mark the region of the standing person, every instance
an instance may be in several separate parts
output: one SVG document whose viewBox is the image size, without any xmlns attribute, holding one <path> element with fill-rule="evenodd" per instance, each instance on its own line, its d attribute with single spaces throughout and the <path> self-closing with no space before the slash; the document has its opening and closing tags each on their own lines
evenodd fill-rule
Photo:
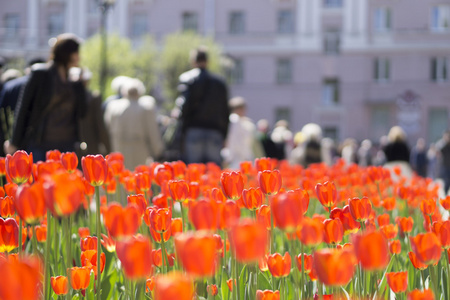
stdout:
<svg viewBox="0 0 450 300">
<path fill-rule="evenodd" d="M 142 96 L 145 92 L 145 88 L 142 82 L 137 79 L 129 79 L 122 88 L 124 94 L 124 98 L 112 101 L 105 107 L 104 119 L 110 134 L 112 150 L 114 152 L 121 152 L 125 159 L 124 164 L 127 169 L 132 170 L 139 165 L 150 162 L 159 158 L 163 151 L 163 145 L 157 121 L 156 106 L 154 98 L 149 96 Z"/>
<path fill-rule="evenodd" d="M 416 171 L 417 175 L 421 176 L 422 177 L 426 177 L 427 175 L 427 167 L 428 161 L 427 156 L 427 152 L 425 140 L 423 138 L 419 138 L 416 143 L 416 145 L 412 148 L 411 152 L 410 163 L 414 171 Z"/>
<path fill-rule="evenodd" d="M 231 110 L 229 129 L 226 143 L 226 147 L 224 150 L 226 161 L 228 163 L 228 167 L 232 169 L 239 169 L 241 161 L 253 161 L 256 157 L 260 157 L 264 156 L 262 146 L 256 135 L 256 127 L 252 120 L 246 116 L 246 111 L 247 107 L 245 99 L 241 97 L 234 97 L 229 102 L 229 106 Z"/>
<path fill-rule="evenodd" d="M 401 161 L 409 163 L 410 157 L 410 151 L 406 139 L 406 134 L 403 129 L 399 126 L 395 126 L 390 129 L 388 136 L 388 142 L 383 149 L 386 156 L 386 161 L 389 162 L 397 161 Z"/>
<path fill-rule="evenodd" d="M 3 69 L 5 64 L 5 60 L 4 58 L 0 56 L 0 77 L 1 77 L 3 73 Z M 0 91 L 2 91 L 3 87 L 3 83 L 1 79 L 0 80 Z"/>
<path fill-rule="evenodd" d="M 446 131 L 448 132 L 445 132 L 442 138 L 437 144 L 439 146 L 437 146 L 441 153 L 442 163 L 440 170 L 441 169 L 442 178 L 443 178 L 445 186 L 445 193 L 446 195 L 450 187 L 450 131 Z"/>
<path fill-rule="evenodd" d="M 12 153 L 19 149 L 23 149 L 29 152 L 33 152 L 33 161 L 43 161 L 48 150 L 57 149 L 61 151 L 74 151 L 79 140 L 77 124 L 79 119 L 84 115 L 86 108 L 86 91 L 81 81 L 72 82 L 69 78 L 69 68 L 78 66 L 80 60 L 79 53 L 80 42 L 76 36 L 66 33 L 58 36 L 52 48 L 50 61 L 43 66 L 32 71 L 29 79 L 21 93 L 17 104 L 11 141 L 5 141 L 4 147 L 6 153 Z"/>
<path fill-rule="evenodd" d="M 229 120 L 228 93 L 227 87 L 224 81 L 207 70 L 208 62 L 208 56 L 207 51 L 202 47 L 191 52 L 191 62 L 195 68 L 180 75 L 179 79 L 180 83 L 179 89 L 183 100 L 181 111 L 182 130 L 184 137 L 183 157 L 186 163 L 200 163 L 213 162 L 220 166 L 222 164 L 221 151 L 227 136 Z"/>
<path fill-rule="evenodd" d="M 109 134 L 106 128 L 103 117 L 102 102 L 101 95 L 97 92 L 92 92 L 89 88 L 89 84 L 92 77 L 92 72 L 87 68 L 79 69 L 81 68 L 72 68 L 69 73 L 74 80 L 81 80 L 83 83 L 87 91 L 87 110 L 85 116 L 80 120 L 79 124 L 80 142 L 79 153 L 77 153 L 80 157 L 92 154 L 90 155 L 100 154 L 105 155 L 111 152 L 111 150 Z"/>
</svg>

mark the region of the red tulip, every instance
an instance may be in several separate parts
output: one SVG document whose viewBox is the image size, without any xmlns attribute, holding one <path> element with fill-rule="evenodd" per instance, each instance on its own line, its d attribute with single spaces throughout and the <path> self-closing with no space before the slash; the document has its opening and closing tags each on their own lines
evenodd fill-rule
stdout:
<svg viewBox="0 0 450 300">
<path fill-rule="evenodd" d="M 47 207 L 51 210 L 54 215 L 63 216 L 67 216 L 77 211 L 84 198 L 84 191 L 85 189 L 81 178 L 76 175 L 63 172 L 58 172 L 47 179 L 43 184 L 45 199 Z"/>
<path fill-rule="evenodd" d="M 62 154 L 61 155 L 61 162 L 63 166 L 67 171 L 71 173 L 76 171 L 78 166 L 78 158 L 75 152 L 67 152 Z"/>
<path fill-rule="evenodd" d="M 192 280 L 188 277 L 179 272 L 172 272 L 166 275 L 156 277 L 155 280 L 154 294 L 155 300 L 192 300 L 194 296 L 194 285 Z"/>
<path fill-rule="evenodd" d="M 273 216 L 279 228 L 286 231 L 291 232 L 295 231 L 300 224 L 303 217 L 303 214 L 301 200 L 295 193 L 283 193 L 276 196 L 272 199 L 271 206 Z"/>
<path fill-rule="evenodd" d="M 15 152 L 12 156 L 8 154 L 6 157 L 5 166 L 6 164 L 6 174 L 14 183 L 19 185 L 27 182 L 29 179 L 32 173 L 33 158 L 32 154 L 28 155 L 25 151 L 21 150 Z"/>
<path fill-rule="evenodd" d="M 168 182 L 169 188 L 169 190 L 171 198 L 175 201 L 183 201 L 189 198 L 189 188 L 188 183 L 184 180 L 171 180 Z"/>
<path fill-rule="evenodd" d="M 270 207 L 266 205 L 262 205 L 256 212 L 257 221 L 263 225 L 266 229 L 271 230 L 271 209 Z M 275 220 L 273 220 L 274 224 L 275 227 L 276 225 L 276 224 Z"/>
<path fill-rule="evenodd" d="M 400 254 L 401 250 L 401 244 L 399 240 L 394 240 L 389 242 L 389 249 L 391 254 Z"/>
<path fill-rule="evenodd" d="M 329 209 L 334 206 L 337 200 L 337 192 L 335 184 L 332 182 L 328 181 L 322 184 L 318 183 L 315 188 L 318 199 L 323 206 Z"/>
<path fill-rule="evenodd" d="M 96 266 L 98 265 L 97 258 L 97 250 L 86 250 L 81 253 L 81 263 L 83 267 L 88 267 L 92 271 L 93 271 L 95 276 L 97 277 L 97 271 L 98 267 Z M 102 274 L 105 266 L 106 260 L 106 258 L 105 253 L 101 253 L 100 257 L 100 261 L 101 265 L 100 266 L 100 271 Z"/>
<path fill-rule="evenodd" d="M 349 200 L 349 206 L 350 212 L 353 218 L 359 222 L 363 222 L 367 220 L 370 216 L 372 209 L 372 205 L 370 201 L 369 201 L 367 197 L 364 197 L 360 199 L 358 198 L 354 198 Z"/>
<path fill-rule="evenodd" d="M 311 271 L 313 267 L 313 256 L 311 255 L 303 254 L 304 258 L 304 272 L 308 275 Z M 298 269 L 301 273 L 302 269 L 302 254 L 300 254 L 296 257 L 296 261 Z"/>
<path fill-rule="evenodd" d="M 399 226 L 401 231 L 404 233 L 410 233 L 412 230 L 414 222 L 412 218 L 413 217 L 400 217 L 396 219 L 396 223 L 397 222 Z"/>
<path fill-rule="evenodd" d="M 10 252 L 19 246 L 19 227 L 15 219 L 11 218 L 5 219 L 0 218 L 0 252 Z"/>
<path fill-rule="evenodd" d="M 263 290 L 257 290 L 256 295 L 256 300 L 279 300 L 280 298 L 280 293 L 277 289 L 277 291 L 266 290 L 262 291 Z"/>
<path fill-rule="evenodd" d="M 450 220 L 446 220 L 448 221 L 438 222 L 434 222 L 432 227 L 433 231 L 439 239 L 441 243 L 442 248 L 446 249 L 450 248 Z"/>
<path fill-rule="evenodd" d="M 88 155 L 82 158 L 82 167 L 84 175 L 86 179 L 91 185 L 96 186 L 101 186 L 107 178 L 108 168 L 106 161 L 102 155 Z"/>
<path fill-rule="evenodd" d="M 433 292 L 430 290 L 429 289 L 422 291 L 418 290 L 414 290 L 409 293 L 407 297 L 408 300 L 434 300 L 435 298 Z"/>
<path fill-rule="evenodd" d="M 176 251 L 178 257 L 185 271 L 191 275 L 197 277 L 209 277 L 214 275 L 217 263 L 216 246 L 216 241 L 212 235 L 206 235 L 199 233 L 194 233 L 183 233 L 179 234 L 174 238 Z"/>
<path fill-rule="evenodd" d="M 243 178 L 240 172 L 234 171 L 232 172 L 223 172 L 220 178 L 221 185 L 223 193 L 225 194 L 227 198 L 235 200 L 239 199 L 241 197 L 244 186 L 244 183 Z"/>
<path fill-rule="evenodd" d="M 102 238 L 101 243 L 105 249 L 109 252 L 115 252 L 116 243 L 115 242 L 109 235 L 107 236 L 103 234 L 101 234 Z"/>
<path fill-rule="evenodd" d="M 3 275 L 0 281 L 0 299 L 5 300 L 16 300 L 20 299 L 27 300 L 36 300 L 41 299 L 42 291 L 42 273 L 39 267 L 43 264 L 36 258 L 28 257 L 16 259 L 12 259 L 12 255 L 10 255 L 8 260 L 4 261 L 0 260 L 0 270 L 2 271 Z"/>
<path fill-rule="evenodd" d="M 90 268 L 86 267 L 73 267 L 68 269 L 68 276 L 70 277 L 70 281 L 71 285 L 74 290 L 84 290 L 89 286 L 90 278 Z"/>
<path fill-rule="evenodd" d="M 419 260 L 414 252 L 408 252 L 409 257 L 412 264 L 413 264 L 414 268 L 421 270 L 425 270 L 428 266 L 428 265 L 424 263 Z"/>
<path fill-rule="evenodd" d="M 119 238 L 123 237 L 130 236 L 136 233 L 140 225 L 141 219 L 138 208 L 133 204 L 129 204 L 126 208 L 122 208 L 121 204 L 115 203 L 111 203 L 108 207 L 103 214 L 105 226 L 110 234 L 114 238 Z"/>
<path fill-rule="evenodd" d="M 301 242 L 305 245 L 310 246 L 316 246 L 323 242 L 324 234 L 324 224 L 317 219 L 313 219 L 306 217 L 302 221 L 300 228 L 297 231 L 297 236 Z"/>
<path fill-rule="evenodd" d="M 151 173 L 147 172 L 139 172 L 135 174 L 136 184 L 137 189 L 141 191 L 146 192 L 150 190 L 151 188 L 151 184 L 152 180 Z"/>
<path fill-rule="evenodd" d="M 367 270 L 379 270 L 385 268 L 389 262 L 389 252 L 387 242 L 383 234 L 377 231 L 374 231 L 354 236 L 353 244 L 355 249 L 355 253 L 363 268 Z"/>
<path fill-rule="evenodd" d="M 68 278 L 65 276 L 59 276 L 55 277 L 51 277 L 51 286 L 56 295 L 66 295 L 68 292 Z"/>
<path fill-rule="evenodd" d="M 258 176 L 259 188 L 260 186 L 262 192 L 267 195 L 273 195 L 278 193 L 281 187 L 282 183 L 282 178 L 280 172 L 277 170 L 266 170 L 258 172 Z"/>
<path fill-rule="evenodd" d="M 323 222 L 324 233 L 324 241 L 328 244 L 337 244 L 341 242 L 343 237 L 344 231 L 343 226 L 340 220 L 341 219 L 328 219 Z"/>
<path fill-rule="evenodd" d="M 268 238 L 266 229 L 261 223 L 257 223 L 249 220 L 245 220 L 238 224 L 233 226 L 229 233 L 230 241 L 232 249 L 235 254 L 237 260 L 241 262 L 256 262 L 265 254 L 268 241 Z"/>
<path fill-rule="evenodd" d="M 132 203 L 136 205 L 140 213 L 140 215 L 143 215 L 145 211 L 148 204 L 146 199 L 145 199 L 144 195 L 140 194 L 136 195 L 131 195 L 127 196 L 127 203 L 130 204 Z"/>
<path fill-rule="evenodd" d="M 45 201 L 43 184 L 41 182 L 37 182 L 31 186 L 27 185 L 22 185 L 18 188 L 16 196 L 14 199 L 16 210 L 19 216 L 28 224 L 34 225 L 39 223 L 42 218 L 46 215 L 46 205 Z"/>
<path fill-rule="evenodd" d="M 278 278 L 281 277 L 285 277 L 289 275 L 290 274 L 291 264 L 291 257 L 290 255 L 287 251 L 284 256 L 282 256 L 278 253 L 273 254 L 269 255 L 267 259 L 267 263 L 269 270 L 272 275 L 273 276 Z"/>
<path fill-rule="evenodd" d="M 93 237 L 90 236 L 83 238 L 80 238 L 80 248 L 83 253 L 83 251 L 92 250 L 97 250 L 97 237 Z"/>
<path fill-rule="evenodd" d="M 13 198 L 7 196 L 5 197 L 0 197 L 0 214 L 3 218 L 7 218 L 13 216 L 15 213 L 15 208 Z"/>
<path fill-rule="evenodd" d="M 414 253 L 420 261 L 428 265 L 433 264 L 439 260 L 441 255 L 441 244 L 437 236 L 433 233 L 427 233 L 423 234 L 419 234 L 414 237 L 410 237 L 411 247 Z"/>
<path fill-rule="evenodd" d="M 259 208 L 262 205 L 263 201 L 263 193 L 262 193 L 260 188 L 250 188 L 248 189 L 244 189 L 242 193 L 242 197 L 245 207 L 250 210 L 255 210 Z"/>
<path fill-rule="evenodd" d="M 344 234 L 352 233 L 356 233 L 360 228 L 361 224 L 354 219 L 351 214 L 350 211 L 349 205 L 345 205 L 342 209 L 338 208 L 333 208 L 330 214 L 330 218 L 335 219 L 337 218 L 340 219 L 344 229 Z"/>
<path fill-rule="evenodd" d="M 126 277 L 133 280 L 144 279 L 150 274 L 152 269 L 151 250 L 151 246 L 150 242 L 148 238 L 138 235 L 122 241 L 118 241 L 116 245 L 116 250 L 117 256 L 121 262 L 124 272 Z"/>
<path fill-rule="evenodd" d="M 352 278 L 355 270 L 355 266 L 357 263 L 356 258 L 352 252 L 344 249 L 342 250 L 326 248 L 315 252 L 313 256 L 314 258 L 314 266 L 313 270 L 315 270 L 320 281 L 329 286 L 345 286 Z"/>
<path fill-rule="evenodd" d="M 190 207 L 189 214 L 189 218 L 193 224 L 196 230 L 200 230 L 204 229 L 209 230 L 215 230 L 217 226 L 217 213 L 216 209 L 210 201 L 202 200 L 196 202 L 191 202 Z"/>
<path fill-rule="evenodd" d="M 155 209 L 151 210 L 149 219 L 151 228 L 159 233 L 163 233 L 171 229 L 172 213 L 170 209 L 168 208 L 161 208 L 159 209 Z"/>
<path fill-rule="evenodd" d="M 404 272 L 391 272 L 386 274 L 387 282 L 392 291 L 397 294 L 397 293 L 401 293 L 406 291 L 408 283 L 408 272 L 406 271 Z"/>
<path fill-rule="evenodd" d="M 60 161 L 61 159 L 61 152 L 59 150 L 55 149 L 56 150 L 50 150 L 46 152 L 46 161 Z"/>
</svg>

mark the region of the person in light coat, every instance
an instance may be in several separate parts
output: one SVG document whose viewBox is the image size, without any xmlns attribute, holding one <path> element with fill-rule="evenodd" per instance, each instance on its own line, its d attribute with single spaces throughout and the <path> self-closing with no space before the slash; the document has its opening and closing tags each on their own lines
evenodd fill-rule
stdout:
<svg viewBox="0 0 450 300">
<path fill-rule="evenodd" d="M 130 79 L 123 87 L 124 98 L 109 102 L 105 109 L 104 119 L 110 134 L 112 150 L 114 152 L 120 152 L 124 155 L 126 168 L 132 170 L 137 166 L 143 164 L 148 163 L 160 157 L 163 151 L 163 144 L 157 121 L 156 107 L 154 98 L 149 96 L 142 96 L 145 92 L 145 88 L 142 82 L 137 79 Z"/>
</svg>

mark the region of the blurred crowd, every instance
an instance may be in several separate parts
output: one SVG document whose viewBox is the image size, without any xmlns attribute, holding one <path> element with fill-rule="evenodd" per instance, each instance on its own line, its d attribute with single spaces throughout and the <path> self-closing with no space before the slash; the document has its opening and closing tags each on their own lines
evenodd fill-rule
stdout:
<svg viewBox="0 0 450 300">
<path fill-rule="evenodd" d="M 341 142 L 323 136 L 320 126 L 312 123 L 304 125 L 300 132 L 293 131 L 286 120 L 280 120 L 272 125 L 264 118 L 255 122 L 248 117 L 246 100 L 242 97 L 229 98 L 225 82 L 208 71 L 208 58 L 206 49 L 197 49 L 191 54 L 192 70 L 180 75 L 179 97 L 173 110 L 167 113 L 160 110 L 154 98 L 146 94 L 145 85 L 139 79 L 118 75 L 110 85 L 115 94 L 103 99 L 100 94 L 89 89 L 92 71 L 79 66 L 79 53 L 80 41 L 70 33 L 58 36 L 51 48 L 50 60 L 33 59 L 24 70 L 4 69 L 5 60 L 0 57 L 0 139 L 4 146 L 0 148 L 0 155 L 4 156 L 20 148 L 32 152 L 35 161 L 43 160 L 47 150 L 73 151 L 80 155 L 120 152 L 125 156 L 125 167 L 133 169 L 140 164 L 158 160 L 183 160 L 188 163 L 213 161 L 225 168 L 238 169 L 240 162 L 262 157 L 270 157 L 305 166 L 321 162 L 331 165 L 341 158 L 348 164 L 358 164 L 362 166 L 384 165 L 394 162 L 400 162 L 419 176 L 444 179 L 446 191 L 450 186 L 450 132 L 445 132 L 439 142 L 427 145 L 424 139 L 419 138 L 414 145 L 409 145 L 405 132 L 396 125 L 378 141 L 347 139 Z"/>
</svg>

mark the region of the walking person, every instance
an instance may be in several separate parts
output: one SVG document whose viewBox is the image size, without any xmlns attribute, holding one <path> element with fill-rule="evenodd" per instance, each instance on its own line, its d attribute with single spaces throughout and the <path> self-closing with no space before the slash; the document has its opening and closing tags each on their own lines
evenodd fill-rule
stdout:
<svg viewBox="0 0 450 300">
<path fill-rule="evenodd" d="M 224 146 L 224 142 L 227 136 L 229 122 L 228 91 L 225 82 L 217 76 L 208 71 L 208 53 L 204 48 L 195 49 L 191 54 L 191 62 L 194 68 L 180 75 L 179 79 L 180 83 L 179 89 L 181 93 L 182 102 L 181 107 L 181 113 L 182 131 L 184 135 L 184 143 L 182 155 L 186 163 L 202 163 L 213 162 L 220 166 L 222 163 L 221 150 Z"/>
<path fill-rule="evenodd" d="M 78 121 L 86 112 L 86 91 L 81 81 L 70 81 L 69 74 L 69 68 L 78 67 L 80 59 L 79 52 L 80 42 L 76 36 L 66 33 L 58 36 L 52 48 L 50 61 L 43 66 L 33 70 L 19 98 L 16 109 L 12 137 L 10 141 L 5 141 L 4 148 L 6 153 L 11 154 L 20 148 L 33 153 L 34 162 L 45 160 L 47 150 L 57 149 L 62 152 L 73 151 L 79 141 L 78 130 Z"/>
</svg>

